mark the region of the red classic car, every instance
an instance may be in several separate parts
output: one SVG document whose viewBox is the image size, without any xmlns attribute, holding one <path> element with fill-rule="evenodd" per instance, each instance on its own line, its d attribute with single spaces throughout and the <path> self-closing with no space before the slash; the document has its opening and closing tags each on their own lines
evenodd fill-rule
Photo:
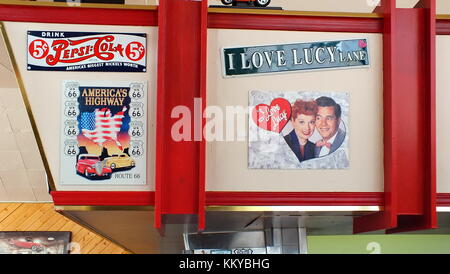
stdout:
<svg viewBox="0 0 450 274">
<path fill-rule="evenodd" d="M 45 245 L 38 243 L 34 242 L 29 238 L 24 239 L 26 240 L 20 239 L 9 239 L 9 244 L 14 246 L 18 248 L 29 249 L 39 252 L 45 249 Z"/>
<path fill-rule="evenodd" d="M 76 170 L 78 174 L 83 174 L 86 178 L 103 177 L 107 178 L 111 178 L 112 173 L 112 169 L 106 165 L 102 160 L 101 162 L 99 156 L 91 154 L 80 154 L 76 166 Z"/>
<path fill-rule="evenodd" d="M 269 5 L 271 1 L 272 0 L 221 0 L 222 4 L 227 5 L 231 5 L 236 6 L 237 4 L 237 2 L 246 2 L 249 6 L 252 2 L 256 7 L 265 7 Z"/>
</svg>

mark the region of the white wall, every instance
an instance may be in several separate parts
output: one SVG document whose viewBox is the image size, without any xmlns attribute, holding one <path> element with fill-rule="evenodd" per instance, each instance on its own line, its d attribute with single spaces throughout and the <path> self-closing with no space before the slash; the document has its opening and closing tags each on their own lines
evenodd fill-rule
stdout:
<svg viewBox="0 0 450 274">
<path fill-rule="evenodd" d="M 450 100 L 450 84 L 449 80 L 450 70 L 450 36 L 445 35 L 437 36 L 437 54 L 436 59 L 437 63 L 436 88 L 436 104 L 437 120 L 436 124 L 437 136 L 436 144 L 437 150 L 437 193 L 450 193 L 450 163 L 449 159 L 450 151 L 450 125 L 450 110 L 449 106 Z"/>
<path fill-rule="evenodd" d="M 350 149 L 351 169 L 342 171 L 324 170 L 319 177 L 315 171 L 272 171 L 247 169 L 247 144 L 238 142 L 224 143 L 217 142 L 207 144 L 207 191 L 383 191 L 382 150 L 382 63 L 381 34 L 356 34 L 237 30 L 209 30 L 208 61 L 208 104 L 248 106 L 248 89 L 335 91 L 340 90 L 349 92 L 351 100 Z M 61 81 L 67 79 L 138 80 L 149 79 L 149 110 L 154 110 L 156 97 L 156 53 L 156 28 L 105 26 L 64 25 L 12 23 L 6 22 L 7 30 L 13 43 L 27 91 L 30 97 L 54 177 L 59 178 L 59 99 Z M 25 34 L 27 29 L 98 31 L 124 31 L 147 32 L 149 36 L 149 72 L 145 74 L 117 74 L 76 72 L 72 73 L 58 72 L 27 72 L 25 66 Z M 367 69 L 358 69 L 258 76 L 222 79 L 220 47 L 242 45 L 261 45 L 271 43 L 291 43 L 316 40 L 344 39 L 367 36 L 370 44 L 371 67 Z M 45 181 L 42 164 L 32 137 L 24 106 L 20 104 L 20 95 L 3 44 L 0 42 L 0 93 L 0 140 L 3 145 L 0 150 L 8 161 L 0 162 L 0 201 L 19 197 L 22 190 L 30 186 L 31 191 L 26 190 L 23 200 L 48 199 L 42 188 Z M 450 36 L 437 36 L 437 192 L 450 194 L 450 162 L 447 158 L 450 153 L 450 123 L 447 119 L 450 115 L 450 108 L 446 105 L 450 100 L 450 92 L 447 78 L 450 73 Z M 154 156 L 153 152 L 155 120 L 153 114 L 148 125 L 154 134 L 149 134 L 149 156 L 148 186 L 132 190 L 154 190 Z M 290 178 L 300 176 L 306 181 L 314 181 L 314 184 L 298 184 L 290 182 Z M 121 187 L 102 188 L 86 188 L 90 190 L 125 190 Z M 443 7 L 450 7 L 450 2 L 437 1 Z M 58 186 L 58 190 L 70 190 L 75 188 L 62 188 Z M 34 154 L 29 157 L 24 157 L 28 153 Z M 15 192 L 16 185 L 21 191 Z M 34 160 L 27 163 L 27 158 Z"/>
<path fill-rule="evenodd" d="M 14 51 L 30 102 L 31 106 L 53 176 L 56 182 L 57 190 L 121 191 L 149 191 L 154 190 L 154 162 L 155 156 L 154 149 L 155 145 L 156 99 L 157 28 L 153 27 L 107 26 L 77 25 L 49 24 L 40 24 L 5 22 L 6 29 L 10 38 Z M 139 81 L 147 81 L 148 85 L 148 126 L 148 134 L 147 185 L 143 186 L 62 186 L 58 184 L 60 173 L 59 165 L 60 133 L 60 121 L 61 89 L 63 80 Z M 27 30 L 89 31 L 100 32 L 125 32 L 147 33 L 147 48 L 148 52 L 146 73 L 68 72 L 27 71 L 26 66 L 27 62 L 26 58 Z"/>
<path fill-rule="evenodd" d="M 0 33 L 0 156 L 0 202 L 15 201 L 35 202 L 38 201 L 51 201 L 51 197 L 48 193 L 45 172 L 29 121 L 22 98 L 2 35 Z"/>
<path fill-rule="evenodd" d="M 383 134 L 382 97 L 382 38 L 380 34 L 325 33 L 309 32 L 235 30 L 208 30 L 208 69 L 207 98 L 208 105 L 219 105 L 223 110 L 227 106 L 248 106 L 248 94 L 249 90 L 283 91 L 348 92 L 350 98 L 349 137 L 350 168 L 346 170 L 252 170 L 247 168 L 247 142 L 213 142 L 207 144 L 206 183 L 206 191 L 321 191 L 376 192 L 383 191 L 383 147 L 382 138 Z M 222 74 L 220 48 L 227 47 L 254 45 L 263 45 L 358 38 L 369 38 L 370 68 L 348 69 L 251 76 L 223 79 Z"/>
</svg>

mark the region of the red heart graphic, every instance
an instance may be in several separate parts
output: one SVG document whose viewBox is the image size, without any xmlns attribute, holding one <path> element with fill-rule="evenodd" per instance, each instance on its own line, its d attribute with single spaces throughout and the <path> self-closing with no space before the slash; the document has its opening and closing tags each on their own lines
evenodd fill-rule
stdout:
<svg viewBox="0 0 450 274">
<path fill-rule="evenodd" d="M 260 104 L 255 107 L 252 112 L 252 116 L 253 120 L 257 126 L 261 128 L 266 130 L 275 132 L 280 133 L 285 126 L 289 120 L 291 116 L 291 104 L 286 99 L 282 98 L 277 98 L 271 101 L 270 106 L 266 104 Z"/>
</svg>

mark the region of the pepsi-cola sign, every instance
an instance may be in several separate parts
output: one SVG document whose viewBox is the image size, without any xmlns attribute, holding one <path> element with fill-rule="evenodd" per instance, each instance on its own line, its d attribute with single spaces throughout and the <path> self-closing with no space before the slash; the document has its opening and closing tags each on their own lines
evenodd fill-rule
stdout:
<svg viewBox="0 0 450 274">
<path fill-rule="evenodd" d="M 138 33 L 109 33 L 87 32 L 33 31 L 28 31 L 28 43 L 27 47 L 28 63 L 27 70 L 62 71 L 90 71 L 113 72 L 146 72 L 146 57 L 147 53 L 146 42 L 146 34 Z"/>
</svg>

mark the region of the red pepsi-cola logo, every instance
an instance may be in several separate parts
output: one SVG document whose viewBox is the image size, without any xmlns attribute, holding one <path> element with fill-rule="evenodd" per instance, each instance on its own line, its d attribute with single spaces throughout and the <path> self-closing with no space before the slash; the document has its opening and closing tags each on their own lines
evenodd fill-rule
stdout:
<svg viewBox="0 0 450 274">
<path fill-rule="evenodd" d="M 45 62 L 50 66 L 54 66 L 60 63 L 74 64 L 91 58 L 96 58 L 102 61 L 111 61 L 118 55 L 125 57 L 131 61 L 135 62 L 141 60 L 145 55 L 145 48 L 143 44 L 137 41 L 133 41 L 125 45 L 118 43 L 114 43 L 115 38 L 114 35 L 105 35 L 101 36 L 87 38 L 75 40 L 76 39 L 55 39 L 50 46 L 44 39 L 36 39 L 31 42 L 28 49 L 30 56 L 36 59 L 41 59 L 45 58 Z M 53 52 L 49 52 L 51 48 Z"/>
</svg>

